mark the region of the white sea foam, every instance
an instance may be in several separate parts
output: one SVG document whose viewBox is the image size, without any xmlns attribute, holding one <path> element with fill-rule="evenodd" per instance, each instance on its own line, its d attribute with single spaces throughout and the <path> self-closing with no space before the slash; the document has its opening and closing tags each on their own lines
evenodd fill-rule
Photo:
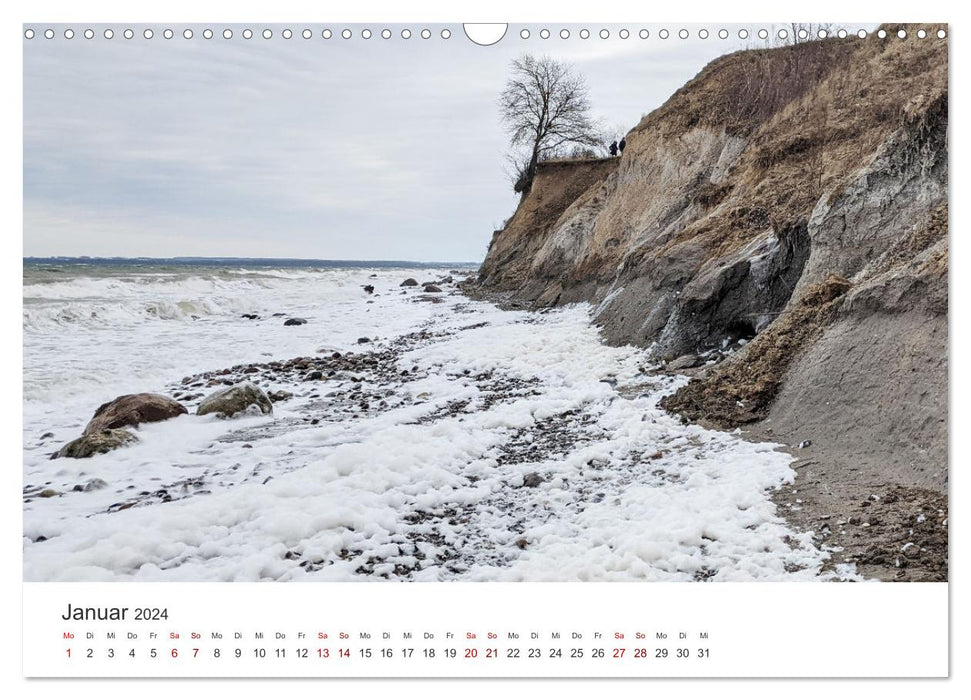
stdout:
<svg viewBox="0 0 971 700">
<path fill-rule="evenodd" d="M 360 335 L 387 335 L 409 329 L 414 319 L 387 304 L 367 304 L 361 285 L 381 281 L 392 293 L 397 293 L 396 282 L 415 271 L 341 270 L 317 271 L 253 271 L 236 275 L 153 275 L 138 273 L 123 277 L 79 278 L 61 282 L 24 285 L 24 388 L 26 412 L 81 397 L 85 404 L 163 384 L 188 373 L 274 357 L 290 357 L 311 354 L 322 345 L 337 347 L 351 346 Z M 273 317 L 274 312 L 308 319 L 308 325 L 283 327 L 284 317 Z M 258 314 L 260 320 L 246 320 L 241 314 Z"/>
<path fill-rule="evenodd" d="M 685 380 L 645 374 L 642 349 L 602 345 L 585 305 L 539 314 L 505 311 L 452 294 L 437 304 L 415 301 L 422 291 L 397 287 L 405 272 L 347 270 L 253 279 L 240 270 L 240 286 L 218 281 L 226 302 L 199 319 L 137 315 L 121 327 L 83 322 L 52 327 L 39 324 L 25 330 L 25 483 L 61 490 L 62 497 L 32 499 L 24 508 L 24 569 L 27 580 L 340 580 L 407 577 L 422 580 L 780 580 L 817 578 L 826 555 L 786 526 L 766 494 L 794 478 L 790 457 L 769 445 L 748 443 L 733 435 L 685 425 L 656 407 L 659 398 Z M 220 441 L 229 431 L 286 424 L 300 417 L 300 402 L 278 403 L 272 416 L 228 421 L 189 415 L 138 429 L 139 444 L 85 460 L 47 459 L 50 450 L 76 435 L 99 403 L 127 391 L 157 391 L 184 374 L 246 362 L 314 354 L 321 345 L 346 350 L 362 334 L 385 339 L 421 328 L 436 335 L 399 358 L 400 367 L 421 369 L 399 392 L 423 399 L 355 419 L 302 426 L 241 441 Z M 118 305 L 201 297 L 213 280 L 144 280 L 104 289 L 123 289 Z M 207 475 L 206 494 L 109 513 L 107 507 L 134 493 Z M 522 382 L 529 390 L 490 405 L 474 378 L 484 373 Z M 508 458 L 511 445 L 547 440 L 552 425 L 570 434 L 565 444 L 551 443 L 538 461 Z M 309 319 L 306 326 L 282 327 L 282 319 L 265 315 L 278 310 Z M 106 480 L 108 489 L 81 493 L 69 489 L 94 477 Z M 228 469 L 254 478 L 215 479 L 210 475 Z M 256 322 L 238 318 L 242 307 L 265 316 Z M 62 291 L 51 304 L 84 298 Z M 424 522 L 421 513 L 455 513 Z M 369 283 L 378 288 L 372 297 L 360 290 Z M 524 479 L 539 474 L 542 480 L 527 487 Z M 459 402 L 467 408 L 442 413 Z"/>
</svg>

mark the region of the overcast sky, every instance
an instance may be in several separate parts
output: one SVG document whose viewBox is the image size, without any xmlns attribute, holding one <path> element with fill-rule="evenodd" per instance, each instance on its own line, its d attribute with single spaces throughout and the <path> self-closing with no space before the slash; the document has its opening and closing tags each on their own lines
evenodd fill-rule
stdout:
<svg viewBox="0 0 971 700">
<path fill-rule="evenodd" d="M 389 25 L 394 38 L 383 40 L 376 25 L 371 39 L 341 38 L 322 39 L 317 25 L 312 39 L 281 37 L 282 26 L 272 26 L 273 39 L 242 38 L 242 26 L 231 25 L 233 37 L 202 38 L 203 26 L 192 26 L 194 38 L 162 37 L 163 25 L 155 25 L 155 38 L 122 38 L 123 26 L 113 25 L 114 39 L 103 39 L 103 27 L 94 26 L 95 38 L 62 38 L 64 26 L 56 27 L 57 37 L 24 40 L 24 255 L 217 256 L 479 261 L 493 232 L 517 205 L 503 167 L 507 144 L 495 105 L 511 59 L 524 51 L 570 61 L 586 78 L 597 117 L 629 129 L 716 56 L 744 46 L 733 27 L 729 39 L 699 39 L 694 25 L 689 39 L 657 37 L 660 27 L 647 25 L 649 39 L 639 39 L 637 24 L 626 41 L 618 37 L 619 26 L 607 26 L 611 38 L 578 37 L 580 26 L 570 26 L 571 37 L 543 39 L 533 24 L 528 41 L 518 35 L 524 25 L 513 25 L 499 44 L 481 48 L 467 39 L 460 25 L 450 25 L 451 39 L 440 39 L 441 26 L 430 26 L 433 38 L 400 38 L 401 26 Z"/>
</svg>

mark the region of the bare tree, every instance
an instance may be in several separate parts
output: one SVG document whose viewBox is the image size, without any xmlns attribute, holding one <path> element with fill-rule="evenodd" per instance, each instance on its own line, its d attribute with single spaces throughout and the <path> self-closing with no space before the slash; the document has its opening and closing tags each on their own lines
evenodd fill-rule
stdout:
<svg viewBox="0 0 971 700">
<path fill-rule="evenodd" d="M 519 193 L 529 192 L 535 174 L 537 163 L 561 153 L 570 146 L 595 147 L 601 144 L 602 136 L 597 124 L 592 117 L 587 88 L 584 79 L 568 65 L 546 57 L 536 58 L 528 54 L 512 60 L 510 75 L 499 100 L 501 117 L 508 131 L 513 152 L 509 158 L 513 166 L 514 190 Z"/>
</svg>

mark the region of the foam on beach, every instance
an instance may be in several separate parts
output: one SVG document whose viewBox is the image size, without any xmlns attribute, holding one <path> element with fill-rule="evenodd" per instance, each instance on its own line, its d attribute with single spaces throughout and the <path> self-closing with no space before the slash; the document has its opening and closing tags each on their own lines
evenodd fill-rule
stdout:
<svg viewBox="0 0 971 700">
<path fill-rule="evenodd" d="M 826 558 L 807 535 L 792 532 L 776 512 L 767 492 L 793 480 L 790 456 L 731 434 L 685 425 L 656 406 L 686 379 L 651 374 L 644 349 L 603 345 L 585 304 L 537 314 L 470 301 L 450 287 L 433 304 L 419 288 L 399 288 L 405 276 L 434 279 L 447 271 L 324 270 L 311 273 L 287 271 L 279 275 L 235 275 L 63 281 L 42 289 L 25 288 L 25 367 L 24 480 L 60 491 L 60 497 L 30 499 L 24 506 L 24 575 L 27 580 L 611 580 L 803 580 L 819 578 Z M 189 415 L 137 428 L 138 444 L 88 459 L 49 459 L 50 452 L 79 433 L 98 405 L 120 394 L 144 391 L 168 392 L 183 376 L 234 365 L 338 352 L 380 350 L 394 345 L 396 366 L 411 371 L 388 383 L 389 408 L 307 424 L 308 412 L 328 397 L 309 397 L 306 381 L 265 388 L 293 391 L 295 399 L 274 405 L 274 415 L 227 420 Z M 174 482 L 188 486 L 167 502 L 146 501 L 119 511 L 113 504 Z M 107 482 L 105 489 L 77 493 L 70 488 L 95 477 Z M 148 313 L 153 306 L 180 307 L 193 303 L 191 314 Z M 288 327 L 273 312 L 306 318 L 307 325 Z M 403 344 L 394 339 L 419 331 L 419 341 Z M 361 336 L 379 339 L 360 347 Z"/>
</svg>

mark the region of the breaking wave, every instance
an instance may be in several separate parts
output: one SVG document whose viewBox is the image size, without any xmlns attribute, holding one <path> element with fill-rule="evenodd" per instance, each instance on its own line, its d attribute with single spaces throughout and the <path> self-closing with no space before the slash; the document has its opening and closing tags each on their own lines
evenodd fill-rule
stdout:
<svg viewBox="0 0 971 700">
<path fill-rule="evenodd" d="M 234 270 L 210 276 L 189 276 L 167 273 L 142 274 L 130 277 L 81 277 L 64 281 L 24 283 L 23 327 L 26 332 L 78 326 L 84 327 L 125 326 L 143 321 L 192 321 L 207 317 L 234 316 L 272 312 L 268 304 L 278 304 L 296 292 L 312 285 L 315 297 L 330 292 L 339 297 L 347 282 L 340 273 L 279 270 L 258 271 Z"/>
</svg>

